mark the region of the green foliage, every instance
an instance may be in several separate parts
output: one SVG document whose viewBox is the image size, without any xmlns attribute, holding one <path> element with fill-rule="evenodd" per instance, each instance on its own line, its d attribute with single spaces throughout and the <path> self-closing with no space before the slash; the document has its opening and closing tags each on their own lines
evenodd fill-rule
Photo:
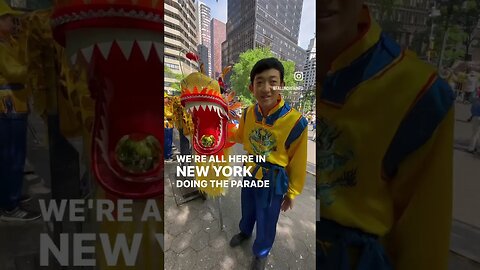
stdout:
<svg viewBox="0 0 480 270">
<path fill-rule="evenodd" d="M 475 28 L 480 18 L 480 0 L 450 0 L 446 1 L 436 1 L 437 7 L 441 14 L 432 21 L 435 25 L 433 54 L 432 55 L 433 60 L 438 60 L 441 54 L 441 49 L 444 42 L 445 33 L 449 33 L 445 43 L 445 48 L 443 56 L 443 64 L 451 65 L 454 61 L 461 59 L 466 59 L 470 48 L 476 44 L 474 34 Z M 378 20 L 384 31 L 392 36 L 402 30 L 396 20 L 396 6 L 404 4 L 408 5 L 410 1 L 400 0 L 377 0 L 372 3 L 376 8 L 379 13 Z M 419 53 L 424 52 L 425 45 L 430 44 L 430 27 L 427 29 L 416 33 L 413 40 L 410 48 Z M 431 20 L 429 26 L 433 23 Z"/>
<path fill-rule="evenodd" d="M 480 0 L 469 0 L 465 1 L 461 0 L 453 0 L 446 2 L 442 2 L 440 5 L 441 16 L 437 18 L 435 23 L 440 26 L 437 32 L 435 43 L 438 53 L 440 53 L 444 36 L 448 31 L 448 38 L 445 45 L 444 60 L 443 64 L 450 65 L 456 60 L 466 60 L 470 49 L 475 39 L 474 32 L 480 18 Z"/>
<path fill-rule="evenodd" d="M 242 102 L 246 105 L 255 103 L 255 99 L 249 90 L 250 80 L 250 73 L 255 63 L 264 58 L 274 57 L 273 53 L 271 52 L 270 48 L 265 47 L 252 49 L 240 54 L 238 62 L 233 66 L 232 73 L 230 80 L 230 85 Z M 284 67 L 285 72 L 284 79 L 286 86 L 294 86 L 298 83 L 294 80 L 293 75 L 295 71 L 295 66 L 294 62 L 290 61 L 286 61 L 280 60 Z"/>
<path fill-rule="evenodd" d="M 175 80 L 176 81 L 169 86 L 177 91 L 181 91 L 181 87 L 180 83 L 185 77 L 185 76 L 179 73 L 176 73 L 166 66 L 164 66 L 164 76 Z"/>
<path fill-rule="evenodd" d="M 309 89 L 304 93 L 304 97 L 302 99 L 302 107 L 303 105 L 302 111 L 305 112 L 311 111 L 315 103 L 316 95 L 315 89 Z"/>
</svg>

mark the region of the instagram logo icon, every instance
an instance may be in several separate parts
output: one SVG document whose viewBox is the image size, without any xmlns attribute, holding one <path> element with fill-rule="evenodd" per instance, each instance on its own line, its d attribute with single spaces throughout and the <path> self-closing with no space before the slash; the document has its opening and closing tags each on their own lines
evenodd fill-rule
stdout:
<svg viewBox="0 0 480 270">
<path fill-rule="evenodd" d="M 304 77 L 304 76 L 303 72 L 298 71 L 294 73 L 294 80 L 298 82 L 303 81 Z"/>
</svg>

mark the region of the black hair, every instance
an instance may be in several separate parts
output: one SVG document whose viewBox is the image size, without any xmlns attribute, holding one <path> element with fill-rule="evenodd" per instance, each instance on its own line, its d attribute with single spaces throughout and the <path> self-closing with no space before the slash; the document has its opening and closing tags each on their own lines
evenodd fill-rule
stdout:
<svg viewBox="0 0 480 270">
<path fill-rule="evenodd" d="M 265 58 L 258 61 L 253 67 L 250 74 L 250 80 L 252 85 L 256 75 L 261 73 L 269 69 L 275 69 L 279 71 L 280 75 L 281 82 L 285 81 L 284 80 L 284 67 L 282 63 L 277 59 L 273 57 L 269 58 Z"/>
</svg>

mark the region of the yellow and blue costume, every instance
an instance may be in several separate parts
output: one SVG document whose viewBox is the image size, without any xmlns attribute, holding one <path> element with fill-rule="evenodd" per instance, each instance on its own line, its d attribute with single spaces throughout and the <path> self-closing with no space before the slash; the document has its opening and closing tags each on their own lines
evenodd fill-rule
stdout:
<svg viewBox="0 0 480 270">
<path fill-rule="evenodd" d="M 451 220 L 452 194 L 453 94 L 448 84 L 439 78 L 433 68 L 419 60 L 410 52 L 404 51 L 392 40 L 383 34 L 378 24 L 370 18 L 368 8 L 363 8 L 359 29 L 364 29 L 359 38 L 335 59 L 319 93 L 317 140 L 317 196 L 321 204 L 321 218 L 317 225 L 317 266 L 321 269 L 352 269 L 349 261 L 354 261 L 359 269 L 375 270 L 380 269 L 447 269 Z"/>
<path fill-rule="evenodd" d="M 170 100 L 167 101 L 169 102 L 165 102 L 164 107 L 164 160 L 169 159 L 173 157 L 173 148 L 172 150 L 173 143 L 173 109 L 172 104 Z M 163 97 L 168 98 L 168 96 L 165 92 Z"/>
<path fill-rule="evenodd" d="M 28 105 L 27 104 L 29 92 L 24 86 L 27 75 L 27 70 L 26 65 L 22 62 L 18 46 L 16 46 L 14 40 L 0 39 L 0 210 L 5 210 L 9 211 L 14 209 L 18 206 L 21 195 L 23 178 L 23 173 L 26 154 L 26 145 L 27 125 Z M 12 10 L 2 1 L 0 4 L 0 16 L 8 15 L 18 15 L 19 13 Z"/>
<path fill-rule="evenodd" d="M 256 237 L 253 247 L 253 252 L 256 257 L 263 257 L 267 256 L 272 247 L 275 237 L 278 218 L 282 201 L 284 195 L 293 199 L 302 192 L 306 177 L 307 147 L 308 125 L 307 121 L 299 112 L 292 108 L 281 99 L 265 118 L 258 104 L 248 107 L 243 112 L 236 135 L 236 141 L 242 144 L 249 155 L 265 156 L 266 160 L 255 164 L 245 164 L 253 168 L 252 174 L 255 179 L 269 180 L 269 188 L 242 188 L 241 194 L 242 216 L 239 227 L 242 233 L 246 235 L 251 235 L 256 221 L 257 231 Z"/>
</svg>

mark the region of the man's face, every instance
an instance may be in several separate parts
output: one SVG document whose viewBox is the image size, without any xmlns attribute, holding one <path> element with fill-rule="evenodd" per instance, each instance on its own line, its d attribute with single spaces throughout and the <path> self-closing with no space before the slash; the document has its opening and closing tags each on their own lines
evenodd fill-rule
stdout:
<svg viewBox="0 0 480 270">
<path fill-rule="evenodd" d="M 360 13 L 363 5 L 363 0 L 319 0 L 320 11 L 317 15 L 317 41 L 321 44 L 331 44 L 342 40 L 346 35 L 356 30 Z"/>
<path fill-rule="evenodd" d="M 249 88 L 255 97 L 263 112 L 266 112 L 272 109 L 276 104 L 279 97 L 280 91 L 279 89 L 274 89 L 277 87 L 284 87 L 284 82 L 280 78 L 280 72 L 276 69 L 272 68 L 264 71 L 256 75 L 253 82 Z"/>
<path fill-rule="evenodd" d="M 0 19 L 0 34 L 7 35 L 9 35 L 13 33 L 14 29 L 14 23 L 13 18 L 12 16 L 7 14 L 8 15 L 1 16 Z"/>
</svg>

